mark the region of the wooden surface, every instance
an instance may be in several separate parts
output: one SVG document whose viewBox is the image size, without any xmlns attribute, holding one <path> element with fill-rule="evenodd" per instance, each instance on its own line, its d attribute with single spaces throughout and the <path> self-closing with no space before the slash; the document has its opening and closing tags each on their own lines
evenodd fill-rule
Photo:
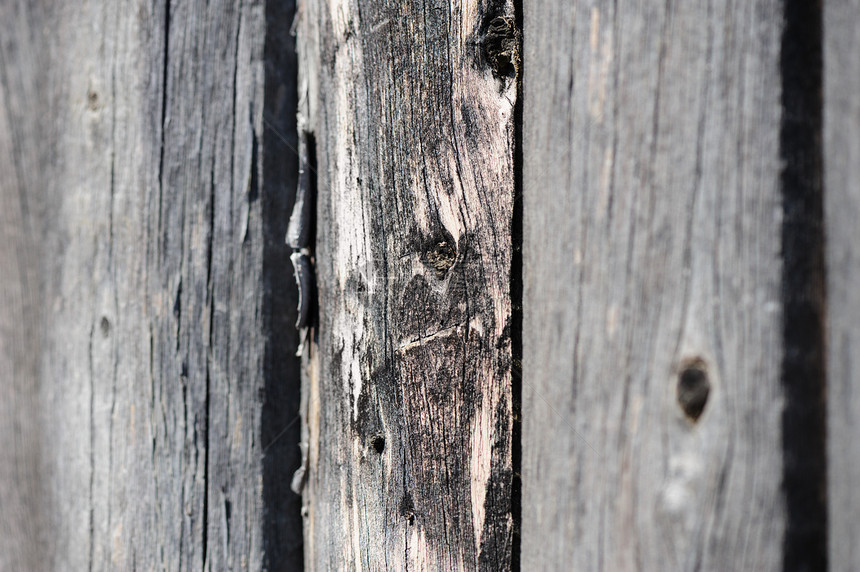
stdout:
<svg viewBox="0 0 860 572">
<path fill-rule="evenodd" d="M 857 370 L 860 364 L 860 223 L 860 94 L 860 4 L 857 0 L 836 0 L 825 3 L 824 29 L 825 45 L 824 133 L 829 317 L 828 392 L 828 458 L 831 570 L 847 571 L 860 569 L 860 457 L 860 378 Z"/>
<path fill-rule="evenodd" d="M 290 70 L 264 66 L 292 65 L 288 56 L 275 62 L 289 32 L 291 4 L 267 11 L 262 3 L 132 3 L 92 1 L 41 7 L 39 24 L 41 67 L 20 60 L 14 65 L 37 74 L 44 102 L 32 101 L 26 114 L 43 118 L 39 141 L 43 161 L 34 167 L 42 171 L 41 286 L 27 284 L 44 317 L 39 343 L 33 345 L 40 373 L 42 492 L 50 540 L 44 548 L 45 569 L 70 570 L 226 570 L 293 569 L 302 561 L 298 498 L 287 487 L 298 460 L 298 423 L 289 424 L 297 412 L 298 362 L 295 358 L 295 301 L 283 238 L 297 164 L 283 143 L 294 127 L 295 89 Z M 3 196 L 26 198 L 27 180 L 4 184 Z"/>
<path fill-rule="evenodd" d="M 508 44 L 499 37 L 488 55 L 484 35 L 494 17 L 513 16 L 512 5 L 499 2 L 491 13 L 484 2 L 330 1 L 299 4 L 300 88 L 304 126 L 315 134 L 318 178 L 318 225 L 315 258 L 319 291 L 319 321 L 309 353 L 304 434 L 308 440 L 309 456 L 305 489 L 306 570 L 429 570 L 508 569 L 512 546 L 511 375 L 510 302 L 511 226 L 514 190 L 513 157 L 516 60 L 501 53 Z"/>
<path fill-rule="evenodd" d="M 40 143 L 38 136 L 39 117 L 31 112 L 42 100 L 38 89 L 37 70 L 41 69 L 40 52 L 34 31 L 38 29 L 38 21 L 25 2 L 2 2 L 0 6 L 0 570 L 45 570 L 44 550 L 45 546 L 44 506 L 39 468 L 40 458 L 40 432 L 38 396 L 40 346 L 39 327 L 42 307 L 38 287 L 41 252 L 38 219 L 41 179 Z"/>
<path fill-rule="evenodd" d="M 732 3 L 647 2 L 636 4 L 556 1 L 524 3 L 524 171 L 523 479 L 522 562 L 524 570 L 744 570 L 815 569 L 788 541 L 821 541 L 821 511 L 809 513 L 811 532 L 799 529 L 798 506 L 823 482 L 795 482 L 794 443 L 784 443 L 787 421 L 808 429 L 809 418 L 795 416 L 798 396 L 821 391 L 821 378 L 793 379 L 790 371 L 796 357 L 785 352 L 784 322 L 796 327 L 781 291 L 792 283 L 784 274 L 783 247 L 792 243 L 783 223 L 784 212 L 797 206 L 781 176 L 781 165 L 792 158 L 785 151 L 781 64 L 784 14 L 782 2 Z M 809 442 L 824 449 L 820 431 Z"/>
<path fill-rule="evenodd" d="M 513 569 L 534 570 L 825 570 L 859 569 L 860 459 L 857 382 L 860 179 L 860 1 L 834 0 L 820 6 L 800 0 L 725 3 L 524 1 L 524 53 L 520 59 L 513 4 L 509 1 L 304 0 L 299 4 L 302 80 L 296 88 L 292 2 L 129 3 L 87 0 L 70 5 L 9 0 L 0 8 L 0 570 L 254 570 Z M 312 247 L 320 302 L 303 358 L 303 422 L 298 419 L 297 299 L 285 237 L 297 176 L 298 128 L 310 131 L 316 157 L 317 235 Z M 517 129 L 518 75 L 523 81 L 521 143 Z M 300 434 L 309 458 L 297 480 Z M 521 524 L 517 489 L 520 448 L 523 483 Z M 523 286 L 523 332 L 518 332 L 518 289 Z M 521 444 L 516 423 L 519 392 L 523 399 Z M 520 223 L 524 230 L 522 268 L 516 250 Z"/>
</svg>

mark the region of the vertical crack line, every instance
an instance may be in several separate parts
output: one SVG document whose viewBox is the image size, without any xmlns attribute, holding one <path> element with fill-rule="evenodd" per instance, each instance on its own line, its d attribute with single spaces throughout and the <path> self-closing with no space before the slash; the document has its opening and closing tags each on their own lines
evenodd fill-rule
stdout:
<svg viewBox="0 0 860 572">
<path fill-rule="evenodd" d="M 90 383 L 89 416 L 90 426 L 90 468 L 89 491 L 89 541 L 88 570 L 92 571 L 94 562 L 94 542 L 95 538 L 94 523 L 94 484 L 95 462 L 95 423 L 94 406 L 95 384 L 95 377 L 93 353 L 93 339 L 95 331 L 95 324 L 90 329 L 89 335 L 88 352 L 89 375 Z"/>
<path fill-rule="evenodd" d="M 237 9 L 239 14 L 234 36 L 233 67 L 232 90 L 232 106 L 231 137 L 230 139 L 233 150 L 239 146 L 236 141 L 237 111 L 238 85 L 239 78 L 238 74 L 240 65 L 239 60 L 239 51 L 241 39 L 241 31 L 244 19 L 244 7 L 240 1 Z M 231 212 L 232 208 L 233 191 L 235 180 L 235 153 L 233 153 L 230 163 L 230 184 Z"/>
<path fill-rule="evenodd" d="M 110 164 L 109 175 L 110 202 L 108 216 L 109 233 L 108 242 L 108 265 L 109 271 L 114 270 L 113 261 L 113 256 L 115 239 L 114 234 L 114 214 L 116 190 L 116 156 L 117 134 L 117 93 L 116 86 L 117 64 L 118 57 L 114 57 L 111 62 L 110 90 L 112 103 L 111 108 Z M 119 11 L 117 11 L 117 20 L 115 24 L 119 30 Z"/>
<path fill-rule="evenodd" d="M 205 430 L 204 452 L 203 505 L 201 540 L 202 550 L 202 561 L 203 569 L 207 571 L 208 545 L 208 523 L 209 501 L 209 464 L 210 430 L 209 424 L 210 414 L 210 370 L 207 357 L 206 382 L 205 411 L 204 431 Z"/>
<path fill-rule="evenodd" d="M 206 361 L 206 366 L 204 435 L 204 460 L 202 534 L 202 561 L 204 569 L 207 569 L 208 545 L 208 535 L 210 476 L 210 467 L 209 463 L 210 451 L 211 377 L 211 361 L 213 354 L 214 308 L 215 291 L 212 274 L 214 242 L 215 238 L 215 205 L 216 191 L 214 165 L 214 159 L 210 176 L 209 221 L 209 233 L 207 249 L 207 279 L 209 326 Z"/>
<path fill-rule="evenodd" d="M 511 554 L 511 572 L 519 572 L 521 567 L 522 481 L 521 475 L 522 465 L 522 374 L 523 271 L 523 95 L 522 62 L 516 77 L 517 85 L 517 96 L 514 112 L 514 196 L 511 229 L 512 253 L 510 274 L 511 318 L 511 350 L 512 367 L 511 371 L 512 413 L 512 462 L 511 511 L 513 523 Z M 522 55 L 523 37 L 524 33 L 523 0 L 514 0 L 514 7 L 516 28 L 520 31 L 520 43 L 519 50 Z"/>
<path fill-rule="evenodd" d="M 161 132 L 161 141 L 158 171 L 158 186 L 159 190 L 158 205 L 158 228 L 161 229 L 162 225 L 163 194 L 165 183 L 164 166 L 166 139 L 169 66 L 169 46 L 171 13 L 170 8 L 170 0 L 166 0 L 164 7 L 164 24 L 163 35 L 164 33 L 162 64 L 162 87 L 161 116 L 160 120 Z M 166 230 L 162 230 L 162 235 L 166 235 Z"/>
<path fill-rule="evenodd" d="M 782 491 L 785 496 L 787 520 L 783 546 L 785 571 L 827 570 L 826 439 L 826 392 L 825 325 L 826 289 L 824 259 L 822 115 L 822 3 L 803 0 L 785 0 L 780 62 L 782 89 L 782 115 L 780 133 L 781 182 L 784 217 L 781 236 L 783 264 L 782 285 L 784 355 L 781 374 L 782 386 L 786 399 L 782 419 L 783 453 L 784 457 Z"/>
<path fill-rule="evenodd" d="M 162 136 L 161 165 L 163 165 L 164 153 L 164 130 L 165 126 L 168 96 L 168 72 L 170 25 L 171 14 L 170 9 L 170 0 L 166 0 L 164 10 L 164 36 L 162 68 L 162 95 L 161 116 Z"/>
</svg>

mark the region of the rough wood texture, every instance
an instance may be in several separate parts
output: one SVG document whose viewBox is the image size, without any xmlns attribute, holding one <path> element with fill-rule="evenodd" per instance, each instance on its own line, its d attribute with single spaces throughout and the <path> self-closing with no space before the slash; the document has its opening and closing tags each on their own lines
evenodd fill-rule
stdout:
<svg viewBox="0 0 860 572">
<path fill-rule="evenodd" d="M 510 304 L 511 227 L 514 190 L 513 148 L 516 59 L 500 52 L 516 46 L 516 36 L 488 43 L 485 36 L 494 17 L 514 15 L 510 2 L 334 0 L 299 3 L 300 90 L 305 127 L 315 133 L 318 179 L 316 262 L 320 312 L 315 344 L 311 345 L 304 421 L 309 454 L 305 501 L 306 511 L 306 570 L 424 570 L 507 569 L 511 560 L 511 434 L 512 430 Z"/>
<path fill-rule="evenodd" d="M 39 468 L 40 458 L 40 432 L 38 398 L 40 300 L 38 287 L 40 252 L 38 216 L 39 208 L 41 165 L 38 116 L 32 113 L 43 101 L 37 86 L 37 70 L 41 69 L 40 52 L 35 36 L 38 25 L 25 2 L 1 2 L 0 7 L 0 570 L 45 570 L 43 536 L 45 532 Z"/>
<path fill-rule="evenodd" d="M 829 409 L 828 416 L 830 559 L 832 571 L 848 571 L 860 569 L 860 449 L 860 374 L 860 246 L 860 103 L 860 0 L 835 0 L 825 2 L 824 30 L 825 44 L 825 83 L 824 132 L 829 319 L 828 340 Z"/>
<path fill-rule="evenodd" d="M 790 510 L 781 491 L 784 470 L 783 413 L 789 391 L 783 386 L 782 267 L 781 255 L 783 203 L 780 183 L 782 2 L 712 3 L 648 1 L 635 4 L 559 0 L 524 3 L 524 130 L 523 523 L 523 570 L 779 570 L 782 566 Z"/>
<path fill-rule="evenodd" d="M 298 385 L 297 367 L 276 357 L 294 353 L 294 347 L 271 348 L 294 317 L 272 318 L 271 311 L 286 308 L 289 266 L 275 268 L 284 233 L 270 217 L 285 219 L 289 179 L 262 184 L 263 177 L 280 171 L 263 160 L 264 112 L 275 115 L 268 122 L 283 126 L 278 106 L 290 103 L 288 72 L 265 84 L 266 5 L 258 2 L 91 2 L 56 3 L 45 13 L 47 117 L 42 142 L 47 148 L 44 224 L 42 394 L 45 497 L 50 517 L 49 568 L 69 570 L 260 570 L 268 536 L 274 536 L 300 557 L 300 538 L 290 537 L 285 506 L 263 490 L 264 484 L 277 487 L 268 471 L 280 469 L 287 483 L 298 453 L 294 435 L 291 454 L 272 445 L 283 433 L 288 410 L 262 418 L 267 389 L 279 382 L 279 401 Z M 271 568 L 287 567 L 289 556 L 281 546 L 279 560 L 267 562 Z M 272 508 L 264 515 L 263 494 Z M 280 158 L 294 169 L 295 159 Z"/>
</svg>

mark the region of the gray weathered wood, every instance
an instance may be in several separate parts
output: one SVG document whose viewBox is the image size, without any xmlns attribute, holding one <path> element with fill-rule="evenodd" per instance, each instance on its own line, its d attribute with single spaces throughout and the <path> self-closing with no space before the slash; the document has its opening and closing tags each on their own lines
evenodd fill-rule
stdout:
<svg viewBox="0 0 860 572">
<path fill-rule="evenodd" d="M 780 181 L 782 2 L 663 2 L 617 3 L 556 0 L 524 3 L 524 169 L 523 482 L 522 561 L 524 570 L 781 570 L 789 510 L 781 490 L 784 466 L 782 421 L 787 392 L 780 381 L 783 362 L 781 275 L 782 199 Z M 706 381 L 710 385 L 703 411 L 700 403 Z"/>
<path fill-rule="evenodd" d="M 39 325 L 42 305 L 39 296 L 40 241 L 38 220 L 41 171 L 40 143 L 38 136 L 39 117 L 31 112 L 43 101 L 37 86 L 37 72 L 41 67 L 39 44 L 36 38 L 39 23 L 26 2 L 2 2 L 0 6 L 0 570 L 44 570 L 44 506 L 40 480 L 40 432 L 38 398 L 38 377 L 40 352 Z"/>
<path fill-rule="evenodd" d="M 297 453 L 297 429 L 281 437 L 298 404 L 263 418 L 267 392 L 294 396 L 298 381 L 294 333 L 283 334 L 296 317 L 283 241 L 289 193 L 295 179 L 295 161 L 264 125 L 290 127 L 282 118 L 294 114 L 294 86 L 287 70 L 266 74 L 267 5 L 259 2 L 87 2 L 41 5 L 45 68 L 39 71 L 47 102 L 27 112 L 45 115 L 40 144 L 45 147 L 41 306 L 44 314 L 40 358 L 44 500 L 49 518 L 48 568 L 60 570 L 191 570 L 262 569 L 267 552 L 270 570 L 299 562 L 301 539 L 287 526 L 289 502 L 282 502 Z M 288 14 L 268 34 L 287 35 Z M 263 142 L 282 154 L 276 166 Z M 272 316 L 289 304 L 292 315 Z M 286 546 L 271 547 L 273 537 Z"/>
<path fill-rule="evenodd" d="M 511 486 L 512 480 L 511 435 L 512 430 L 510 304 L 511 226 L 514 193 L 513 116 L 516 93 L 516 30 L 500 19 L 495 27 L 506 32 L 489 43 L 484 35 L 495 17 L 514 17 L 511 2 L 451 2 L 380 0 L 300 2 L 299 6 L 300 89 L 304 127 L 316 135 L 318 222 L 315 257 L 319 294 L 319 322 L 309 349 L 304 421 L 309 453 L 305 490 L 306 570 L 423 570 L 508 569 L 512 546 Z"/>
<path fill-rule="evenodd" d="M 860 0 L 832 0 L 824 3 L 825 79 L 824 133 L 829 320 L 828 339 L 828 404 L 828 477 L 831 569 L 835 571 L 860 570 L 860 428 L 860 275 Z"/>
</svg>

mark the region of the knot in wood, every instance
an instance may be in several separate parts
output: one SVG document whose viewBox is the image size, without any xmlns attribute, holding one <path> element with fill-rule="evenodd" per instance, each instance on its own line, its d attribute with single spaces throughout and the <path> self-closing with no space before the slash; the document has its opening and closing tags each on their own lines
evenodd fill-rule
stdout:
<svg viewBox="0 0 860 572">
<path fill-rule="evenodd" d="M 457 252 L 455 247 L 446 241 L 440 241 L 431 249 L 426 254 L 426 258 L 427 262 L 437 273 L 441 278 L 452 267 L 456 259 Z"/>
<path fill-rule="evenodd" d="M 90 111 L 98 111 L 101 106 L 98 93 L 90 88 L 87 92 L 87 106 Z"/>
<path fill-rule="evenodd" d="M 521 58 L 520 53 L 520 34 L 513 17 L 499 16 L 490 21 L 488 28 L 482 43 L 485 58 L 493 68 L 495 75 L 500 77 L 509 76 L 518 76 Z"/>
<path fill-rule="evenodd" d="M 382 454 L 385 449 L 385 439 L 384 435 L 380 434 L 376 434 L 371 437 L 369 443 L 370 445 L 377 454 Z"/>
<path fill-rule="evenodd" d="M 406 519 L 409 525 L 413 525 L 415 517 L 414 504 L 411 496 L 409 493 L 405 493 L 401 499 L 399 507 L 399 514 Z"/>
<path fill-rule="evenodd" d="M 695 358 L 684 363 L 678 379 L 677 392 L 677 399 L 686 416 L 694 422 L 701 416 L 707 402 L 710 390 L 710 384 L 705 362 L 699 358 Z"/>
</svg>

